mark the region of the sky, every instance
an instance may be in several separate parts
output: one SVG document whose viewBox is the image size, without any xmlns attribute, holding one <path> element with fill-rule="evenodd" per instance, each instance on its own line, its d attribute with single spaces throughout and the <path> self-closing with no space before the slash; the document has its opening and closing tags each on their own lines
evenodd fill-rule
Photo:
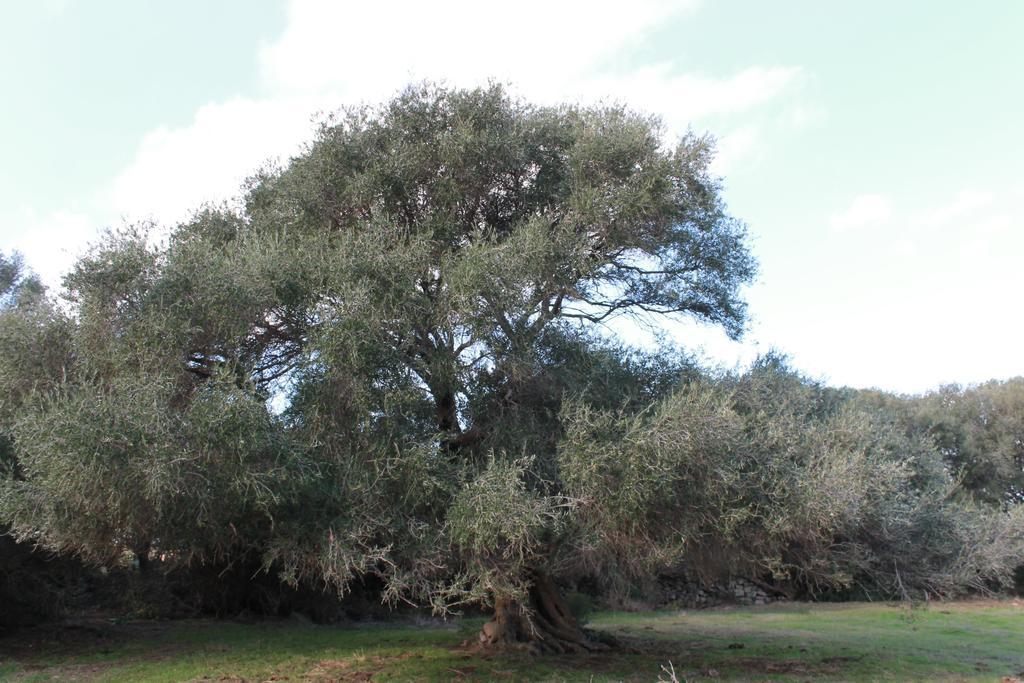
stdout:
<svg viewBox="0 0 1024 683">
<path fill-rule="evenodd" d="M 230 200 L 246 177 L 269 160 L 286 160 L 311 139 L 318 117 L 347 104 L 380 102 L 410 82 L 431 79 L 462 87 L 498 80 L 524 98 L 543 103 L 615 101 L 662 116 L 670 139 L 692 129 L 718 138 L 717 171 L 731 212 L 747 223 L 760 274 L 744 292 L 750 310 L 749 332 L 737 343 L 710 327 L 680 322 L 665 329 L 672 340 L 727 368 L 741 365 L 772 348 L 787 354 L 800 371 L 829 383 L 917 394 L 949 382 L 967 384 L 1024 375 L 1024 313 L 1024 45 L 1024 3 L 1010 0 L 825 3 L 818 0 L 633 0 L 629 2 L 521 1 L 514 3 L 209 0 L 3 0 L 0 8 L 0 251 L 18 250 L 46 282 L 59 289 L 60 277 L 101 230 L 147 219 L 168 229 L 205 201 Z M 627 337 L 644 344 L 645 333 L 622 326 Z"/>
</svg>

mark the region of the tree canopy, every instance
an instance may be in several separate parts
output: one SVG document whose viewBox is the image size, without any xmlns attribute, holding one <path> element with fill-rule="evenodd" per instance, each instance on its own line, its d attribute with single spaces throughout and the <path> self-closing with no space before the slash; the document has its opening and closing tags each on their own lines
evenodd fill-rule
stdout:
<svg viewBox="0 0 1024 683">
<path fill-rule="evenodd" d="M 41 295 L 10 294 L 3 327 L 2 426 L 12 445 L 0 513 L 19 538 L 105 562 L 126 551 L 186 563 L 254 566 L 293 583 L 326 584 L 343 593 L 357 577 L 377 576 L 386 600 L 429 604 L 440 613 L 471 602 L 491 605 L 496 614 L 481 636 L 486 645 L 525 641 L 557 652 L 601 647 L 580 629 L 558 591 L 558 581 L 584 578 L 620 588 L 682 561 L 701 574 L 745 570 L 814 591 L 871 578 L 888 594 L 905 581 L 937 593 L 1003 580 L 1020 547 L 1019 513 L 982 514 L 969 504 L 945 505 L 958 483 L 931 439 L 880 412 L 872 402 L 807 381 L 770 356 L 744 374 L 712 376 L 678 351 L 638 352 L 610 334 L 606 323 L 617 315 L 652 320 L 685 315 L 741 335 L 746 317 L 741 292 L 756 271 L 743 224 L 729 214 L 712 170 L 713 141 L 690 133 L 669 146 L 657 119 L 620 106 L 539 106 L 512 97 L 500 86 L 463 91 L 429 84 L 408 88 L 380 107 L 351 108 L 328 119 L 300 156 L 254 174 L 235 207 L 204 207 L 158 244 L 146 225 L 109 233 L 66 275 L 61 306 Z M 0 283 L 13 292 L 17 268 L 0 260 Z M 913 541 L 922 552 L 915 558 L 894 556 L 893 548 Z M 960 553 L 972 533 L 979 552 Z"/>
</svg>

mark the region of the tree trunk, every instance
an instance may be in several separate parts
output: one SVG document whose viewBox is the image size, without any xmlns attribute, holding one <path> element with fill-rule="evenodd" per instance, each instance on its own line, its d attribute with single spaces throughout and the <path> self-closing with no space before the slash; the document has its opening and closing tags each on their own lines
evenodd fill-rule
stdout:
<svg viewBox="0 0 1024 683">
<path fill-rule="evenodd" d="M 529 590 L 528 605 L 524 606 L 503 598 L 496 599 L 493 619 L 484 625 L 479 635 L 480 645 L 486 649 L 522 649 L 542 653 L 554 653 L 558 654 L 590 652 L 610 649 L 608 644 L 597 640 L 581 628 L 555 584 L 546 573 L 534 573 L 533 584 Z"/>
<path fill-rule="evenodd" d="M 454 392 L 448 390 L 438 392 L 434 392 L 437 424 L 440 431 L 444 433 L 450 433 L 460 431 L 459 427 L 457 409 L 457 404 Z"/>
<path fill-rule="evenodd" d="M 139 572 L 143 575 L 149 574 L 150 562 L 149 556 L 151 545 L 152 544 L 148 541 L 138 543 L 133 551 L 137 559 Z"/>
</svg>

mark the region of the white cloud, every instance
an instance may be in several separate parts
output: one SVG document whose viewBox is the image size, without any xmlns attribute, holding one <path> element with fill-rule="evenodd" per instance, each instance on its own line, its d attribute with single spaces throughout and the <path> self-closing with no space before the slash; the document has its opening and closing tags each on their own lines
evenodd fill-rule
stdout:
<svg viewBox="0 0 1024 683">
<path fill-rule="evenodd" d="M 324 98 L 297 97 L 272 100 L 239 99 L 207 105 L 198 110 L 191 124 L 180 129 L 158 128 L 145 136 L 131 164 L 114 180 L 108 199 L 113 210 L 129 219 L 152 218 L 165 222 L 181 220 L 202 203 L 219 201 L 236 196 L 242 181 L 269 160 L 288 157 L 312 136 L 311 114 L 318 109 L 335 106 Z"/>
<path fill-rule="evenodd" d="M 777 296 L 761 309 L 772 320 L 771 339 L 793 353 L 803 367 L 815 375 L 829 374 L 832 382 L 918 392 L 936 387 L 941 382 L 975 382 L 1024 374 L 1024 364 L 1015 349 L 1024 333 L 1024 318 L 1012 314 L 1016 294 L 1024 289 L 1024 271 L 1019 266 L 1019 254 L 1024 253 L 1024 207 L 1011 186 L 953 191 L 936 187 L 932 205 L 899 205 L 879 195 L 860 196 L 845 210 L 832 217 L 833 228 L 850 229 L 884 225 L 889 231 L 873 233 L 870 239 L 839 240 L 842 251 L 824 265 L 812 265 L 797 278 L 788 281 L 790 296 Z M 804 315 L 813 302 L 819 312 L 813 316 Z M 807 280 L 817 284 L 807 289 Z"/>
<path fill-rule="evenodd" d="M 566 84 L 559 89 L 560 95 L 557 99 L 572 99 L 588 102 L 609 98 L 627 103 L 635 108 L 659 114 L 664 120 L 671 134 L 677 135 L 685 131 L 691 124 L 698 124 L 711 117 L 740 114 L 777 97 L 797 80 L 801 72 L 798 68 L 753 66 L 724 78 L 716 78 L 700 74 L 676 73 L 670 64 L 662 63 L 639 68 L 627 74 L 613 74 L 594 77 Z"/>
<path fill-rule="evenodd" d="M 264 76 L 273 87 L 282 92 L 338 90 L 347 97 L 380 98 L 412 79 L 443 78 L 456 85 L 468 85 L 493 77 L 508 78 L 552 88 L 592 71 L 617 50 L 637 42 L 648 30 L 696 5 L 693 0 L 636 0 L 630 3 L 608 2 L 525 0 L 512 4 L 457 0 L 441 2 L 415 2 L 339 3 L 325 0 L 293 0 L 288 7 L 287 27 L 280 39 L 264 47 L 259 57 Z M 558 96 L 558 90 L 549 90 L 547 96 Z"/>
<path fill-rule="evenodd" d="M 761 134 L 760 128 L 756 126 L 742 126 L 721 136 L 717 140 L 717 153 L 712 163 L 712 171 L 718 176 L 728 176 L 730 170 L 736 167 L 740 161 L 748 158 L 755 150 Z"/>
<path fill-rule="evenodd" d="M 639 0 L 632 3 L 526 0 L 512 6 L 463 0 L 435 3 L 408 2 L 372 3 L 359 6 L 316 0 L 295 0 L 289 5 L 288 25 L 280 39 L 260 50 L 263 78 L 278 92 L 335 92 L 348 99 L 376 101 L 414 80 L 441 80 L 457 86 L 472 86 L 494 79 L 511 82 L 519 92 L 532 99 L 547 102 L 571 100 L 591 101 L 610 99 L 663 115 L 673 132 L 681 132 L 694 120 L 713 115 L 739 112 L 774 98 L 800 74 L 797 68 L 752 66 L 724 78 L 681 72 L 671 63 L 659 62 L 624 67 L 619 51 L 640 43 L 653 28 L 694 8 L 696 0 Z"/>
<path fill-rule="evenodd" d="M 983 214 L 994 204 L 996 197 L 992 191 L 968 189 L 957 193 L 951 201 L 929 209 L 917 212 L 910 217 L 909 222 L 912 227 L 922 229 L 936 229 L 967 221 L 971 221 L 980 214 Z"/>
<path fill-rule="evenodd" d="M 129 220 L 152 217 L 161 222 L 176 222 L 201 203 L 234 197 L 242 180 L 269 158 L 289 156 L 311 137 L 310 114 L 349 103 L 380 101 L 411 81 L 430 78 L 465 87 L 495 79 L 508 82 L 522 96 L 540 102 L 614 100 L 663 116 L 671 137 L 709 117 L 742 114 L 779 96 L 799 78 L 799 68 L 755 65 L 724 77 L 679 72 L 671 63 L 654 63 L 627 69 L 616 61 L 618 51 L 641 43 L 650 30 L 692 8 L 696 0 L 642 0 L 632 3 L 546 2 L 531 0 L 513 6 L 464 1 L 440 3 L 404 2 L 353 4 L 308 0 L 294 0 L 289 5 L 287 25 L 279 39 L 263 47 L 258 58 L 268 95 L 261 99 L 239 99 L 202 106 L 188 127 L 155 129 L 144 138 L 132 163 L 115 179 L 108 200 L 114 211 Z M 740 124 L 723 144 L 724 165 L 756 145 L 756 128 Z"/>
<path fill-rule="evenodd" d="M 74 0 L 42 0 L 37 3 L 49 17 L 59 17 L 63 15 L 71 5 Z"/>
<path fill-rule="evenodd" d="M 50 287 L 58 287 L 62 277 L 97 233 L 97 226 L 88 216 L 82 213 L 60 210 L 44 214 L 30 208 L 25 208 L 12 216 L 4 219 L 5 250 L 19 251 L 25 258 L 26 263 Z"/>
<path fill-rule="evenodd" d="M 885 222 L 892 216 L 892 208 L 888 199 L 882 195 L 874 194 L 868 194 L 857 197 L 845 210 L 832 215 L 829 220 L 829 224 L 834 231 L 843 232 L 875 226 Z"/>
<path fill-rule="evenodd" d="M 941 232 L 968 232 L 974 235 L 993 235 L 1005 231 L 1020 220 L 1018 190 L 1012 189 L 999 193 L 991 190 L 965 189 L 955 193 L 952 199 L 927 208 L 896 212 L 888 198 L 878 194 L 867 194 L 856 197 L 845 210 L 833 214 L 828 221 L 834 231 L 843 232 L 888 224 L 897 225 L 910 229 L 899 238 L 905 246 L 909 234 L 919 237 L 924 230 L 934 234 Z"/>
<path fill-rule="evenodd" d="M 797 130 L 816 125 L 821 123 L 826 120 L 827 116 L 825 109 L 819 106 L 810 106 L 803 104 L 797 104 L 785 111 L 781 118 L 781 123 L 791 129 Z"/>
</svg>

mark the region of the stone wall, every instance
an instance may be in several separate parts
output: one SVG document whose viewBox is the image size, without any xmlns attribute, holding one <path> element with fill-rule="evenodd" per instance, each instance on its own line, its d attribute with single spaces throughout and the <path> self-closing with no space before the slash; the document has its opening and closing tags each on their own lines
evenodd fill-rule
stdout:
<svg viewBox="0 0 1024 683">
<path fill-rule="evenodd" d="M 695 609 L 727 605 L 762 605 L 786 600 L 786 598 L 768 591 L 746 579 L 738 578 L 725 582 L 706 586 L 682 576 L 662 576 L 658 581 L 661 594 L 661 605 L 686 609 Z"/>
</svg>

